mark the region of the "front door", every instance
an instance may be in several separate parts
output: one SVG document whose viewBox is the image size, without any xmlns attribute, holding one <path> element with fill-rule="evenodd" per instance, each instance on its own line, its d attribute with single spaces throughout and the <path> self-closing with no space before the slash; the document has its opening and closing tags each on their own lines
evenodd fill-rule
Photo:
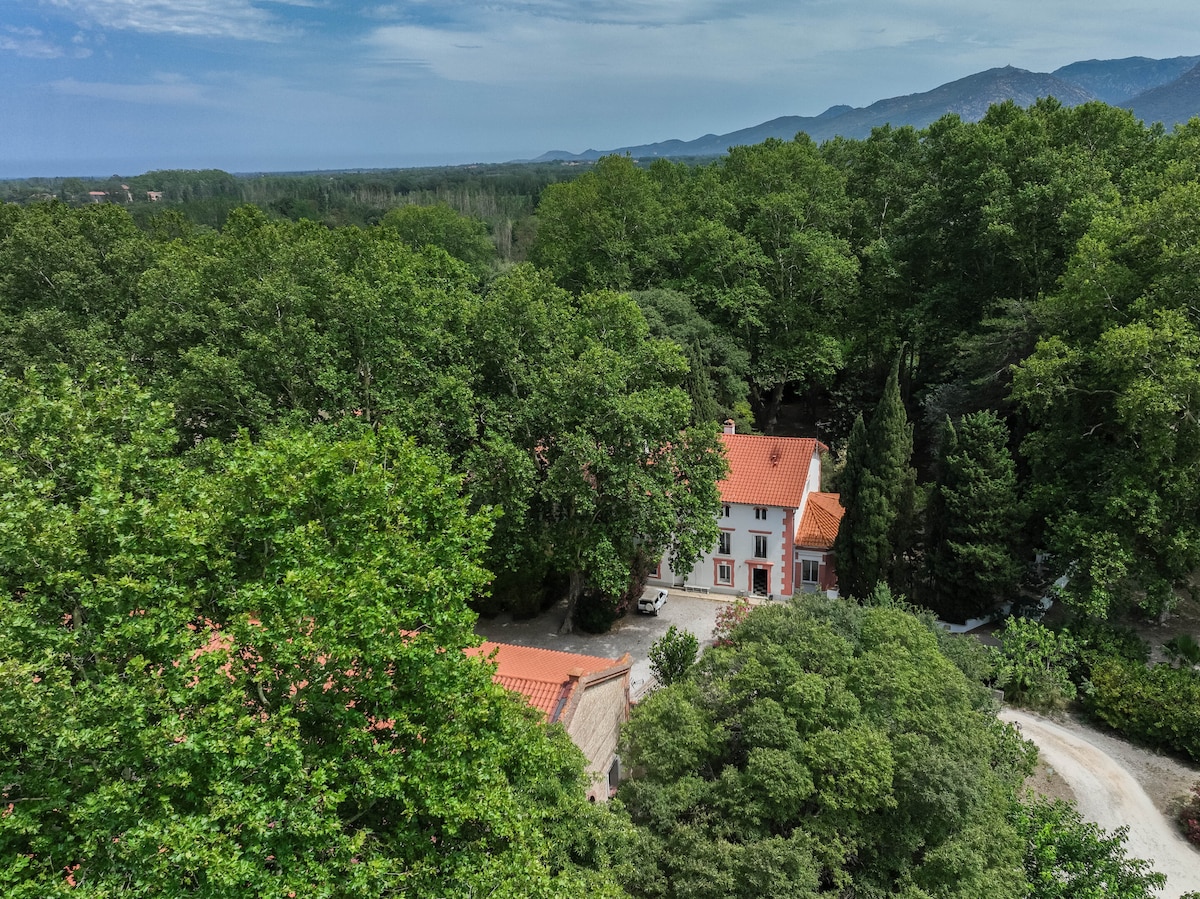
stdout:
<svg viewBox="0 0 1200 899">
<path fill-rule="evenodd" d="M 756 568 L 752 570 L 752 593 L 759 596 L 766 596 L 768 593 L 768 570 L 761 568 Z"/>
</svg>

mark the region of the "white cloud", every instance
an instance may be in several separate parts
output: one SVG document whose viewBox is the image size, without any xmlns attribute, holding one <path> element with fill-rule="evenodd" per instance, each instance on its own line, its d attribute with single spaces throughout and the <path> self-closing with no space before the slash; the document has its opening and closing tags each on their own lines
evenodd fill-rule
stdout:
<svg viewBox="0 0 1200 899">
<path fill-rule="evenodd" d="M 59 58 L 65 55 L 64 49 L 44 39 L 41 31 L 31 27 L 9 27 L 0 30 L 0 51 L 12 52 L 21 57 L 39 59 L 48 59 Z"/>
<path fill-rule="evenodd" d="M 174 74 L 160 74 L 154 82 L 135 84 L 124 83 L 84 82 L 71 78 L 59 79 L 49 84 L 57 92 L 68 95 L 127 103 L 178 106 L 206 106 L 215 104 L 203 87 Z"/>
<path fill-rule="evenodd" d="M 250 0 L 45 0 L 50 4 L 68 11 L 82 23 L 108 29 L 130 30 L 149 33 L 275 41 L 287 36 L 288 30 Z"/>
<path fill-rule="evenodd" d="M 518 11 L 450 29 L 417 24 L 383 25 L 365 39 L 376 63 L 423 64 L 446 80 L 495 84 L 530 84 L 553 78 L 566 81 L 588 81 L 600 77 L 626 83 L 663 78 L 679 81 L 751 83 L 794 75 L 827 54 L 902 45 L 940 35 L 942 28 L 936 21 L 909 18 L 884 12 L 859 19 L 854 28 L 833 28 L 826 17 L 840 14 L 830 7 L 808 15 L 754 12 L 730 18 L 719 4 L 710 4 L 719 15 L 709 20 L 672 23 L 630 22 L 593 22 L 545 17 L 558 5 L 542 3 L 535 14 Z M 674 4 L 659 3 L 661 13 Z M 626 12 L 617 6 L 618 17 Z"/>
<path fill-rule="evenodd" d="M 1165 55 L 1164 46 L 1182 47 L 1182 38 L 1164 45 L 1160 27 L 1123 8 L 1127 0 L 1067 0 L 1005 4 L 936 0 L 859 0 L 852 5 L 835 0 L 768 0 L 753 4 L 721 0 L 498 0 L 485 4 L 462 0 L 412 0 L 374 7 L 369 13 L 394 22 L 377 26 L 364 39 L 372 76 L 392 65 L 395 75 L 421 65 L 445 81 L 530 87 L 547 81 L 588 86 L 601 79 L 615 86 L 651 85 L 655 81 L 738 84 L 784 93 L 819 83 L 822 91 L 844 85 L 845 93 L 830 100 L 865 103 L 896 94 L 904 75 L 895 67 L 902 59 L 914 75 L 950 80 L 989 67 L 1009 64 L 1045 71 L 1088 56 L 1113 58 L 1137 40 L 1130 31 L 1144 29 L 1143 55 Z M 906 92 L 937 86 L 922 82 L 902 85 Z M 1130 23 L 1124 31 L 1113 33 L 1113 20 Z M 1074 22 L 1065 33 L 1061 23 Z M 1192 29 L 1193 46 L 1200 36 Z"/>
</svg>

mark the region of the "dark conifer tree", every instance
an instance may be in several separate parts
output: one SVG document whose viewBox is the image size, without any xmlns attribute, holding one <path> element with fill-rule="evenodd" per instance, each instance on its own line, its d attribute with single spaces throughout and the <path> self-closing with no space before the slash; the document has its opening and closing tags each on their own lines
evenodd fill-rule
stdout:
<svg viewBox="0 0 1200 899">
<path fill-rule="evenodd" d="M 840 590 L 843 595 L 864 598 L 881 580 L 898 589 L 907 586 L 906 562 L 911 544 L 915 485 L 915 473 L 911 466 L 912 432 L 899 390 L 899 363 L 897 359 L 890 374 L 882 397 L 868 425 L 864 425 L 861 414 L 856 421 L 847 448 L 847 460 L 840 484 L 841 500 L 846 510 L 835 545 Z"/>
<path fill-rule="evenodd" d="M 907 348 L 902 348 L 893 364 L 882 396 L 870 421 L 867 437 L 871 447 L 871 477 L 876 481 L 883 500 L 883 507 L 887 520 L 887 542 L 884 549 L 879 580 L 885 578 L 894 591 L 903 592 L 911 589 L 911 552 L 915 538 L 915 502 L 916 474 L 911 464 L 913 448 L 913 425 L 909 422 L 899 385 L 900 363 Z"/>
<path fill-rule="evenodd" d="M 1021 568 L 1017 552 L 1021 524 L 1014 462 L 1008 447 L 1009 432 L 1004 422 L 990 410 L 964 416 L 956 429 L 947 417 L 938 458 L 938 472 L 929 513 L 930 535 L 926 563 L 929 604 L 944 616 L 958 621 L 989 612 L 1002 602 L 1016 597 Z"/>
</svg>

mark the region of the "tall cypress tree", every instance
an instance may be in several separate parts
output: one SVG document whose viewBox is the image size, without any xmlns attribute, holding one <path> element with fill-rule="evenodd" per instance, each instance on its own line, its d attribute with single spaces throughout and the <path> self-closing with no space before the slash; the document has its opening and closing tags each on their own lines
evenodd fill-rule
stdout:
<svg viewBox="0 0 1200 899">
<path fill-rule="evenodd" d="M 840 592 L 845 596 L 865 597 L 870 588 L 868 571 L 875 567 L 870 561 L 875 554 L 874 547 L 884 532 L 879 526 L 878 516 L 870 512 L 864 494 L 869 466 L 869 446 L 866 426 L 861 413 L 856 417 L 846 449 L 845 464 L 839 479 L 840 500 L 845 510 L 834 545 Z"/>
<path fill-rule="evenodd" d="M 930 508 L 930 539 L 926 562 L 929 604 L 945 617 L 960 620 L 989 612 L 1000 603 L 1016 597 L 1021 569 L 1018 553 L 1021 517 L 1017 493 L 1015 465 L 1008 444 L 1009 432 L 1004 422 L 989 410 L 964 416 L 956 429 L 947 417 L 938 459 L 938 473 Z"/>
<path fill-rule="evenodd" d="M 893 364 L 882 395 L 869 424 L 867 437 L 871 447 L 871 477 L 876 481 L 883 498 L 883 506 L 887 520 L 887 539 L 878 579 L 886 579 L 893 590 L 906 591 L 911 587 L 910 566 L 910 552 L 914 539 L 914 513 L 916 474 L 911 464 L 913 448 L 913 427 L 909 422 L 899 386 L 900 360 L 904 353 L 903 348 Z"/>
<path fill-rule="evenodd" d="M 864 599 L 881 579 L 896 587 L 907 585 L 906 568 L 907 551 L 911 542 L 915 473 L 911 466 L 912 432 L 899 390 L 899 357 L 891 371 L 882 397 L 868 425 L 864 425 L 861 415 L 857 418 L 848 443 L 846 464 L 839 487 L 845 512 L 835 545 L 840 591 L 845 595 Z"/>
</svg>

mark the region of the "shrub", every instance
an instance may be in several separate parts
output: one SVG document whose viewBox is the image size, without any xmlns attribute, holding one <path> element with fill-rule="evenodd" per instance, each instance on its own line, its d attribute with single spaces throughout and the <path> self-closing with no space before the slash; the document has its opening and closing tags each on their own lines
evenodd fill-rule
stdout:
<svg viewBox="0 0 1200 899">
<path fill-rule="evenodd" d="M 717 612 L 713 634 L 713 642 L 715 646 L 732 646 L 732 633 L 746 618 L 750 614 L 751 606 L 745 596 L 739 596 L 734 602 L 723 606 Z"/>
<path fill-rule="evenodd" d="M 619 617 L 622 597 L 609 595 L 593 588 L 585 588 L 578 598 L 574 613 L 574 621 L 579 628 L 588 633 L 598 634 L 608 632 Z"/>
<path fill-rule="evenodd" d="M 1117 658 L 1109 658 L 1098 663 L 1092 670 L 1092 688 L 1087 698 L 1088 709 L 1099 719 L 1119 731 L 1150 745 L 1183 753 L 1195 761 L 1200 761 L 1200 676 L 1190 670 L 1161 665 L 1152 668 Z"/>
<path fill-rule="evenodd" d="M 1071 623 L 1068 629 L 1076 644 L 1077 653 L 1071 667 L 1072 680 L 1078 685 L 1090 680 L 1093 667 L 1104 659 L 1116 657 L 1137 664 L 1146 664 L 1150 656 L 1148 644 L 1131 628 L 1092 618 L 1082 618 Z"/>
<path fill-rule="evenodd" d="M 1075 655 L 1075 644 L 1069 633 L 1056 633 L 1037 622 L 1029 619 L 1012 618 L 999 635 L 1003 657 L 999 666 L 999 675 L 1005 684 L 1005 697 L 1016 704 L 1037 708 L 1049 708 L 1060 707 L 1076 696 L 1076 689 L 1070 678 L 1070 663 Z"/>
<path fill-rule="evenodd" d="M 671 625 L 665 635 L 653 644 L 649 651 L 649 660 L 652 673 L 662 686 L 668 686 L 682 679 L 694 663 L 699 649 L 699 642 L 695 635 L 685 630 L 679 631 L 675 625 Z"/>
<path fill-rule="evenodd" d="M 1164 649 L 1172 664 L 1177 667 L 1188 668 L 1200 665 L 1200 643 L 1192 636 L 1188 634 L 1181 634 L 1164 644 Z"/>
<path fill-rule="evenodd" d="M 1192 787 L 1191 797 L 1178 813 L 1177 819 L 1187 839 L 1196 846 L 1200 846 L 1200 782 Z"/>
</svg>

